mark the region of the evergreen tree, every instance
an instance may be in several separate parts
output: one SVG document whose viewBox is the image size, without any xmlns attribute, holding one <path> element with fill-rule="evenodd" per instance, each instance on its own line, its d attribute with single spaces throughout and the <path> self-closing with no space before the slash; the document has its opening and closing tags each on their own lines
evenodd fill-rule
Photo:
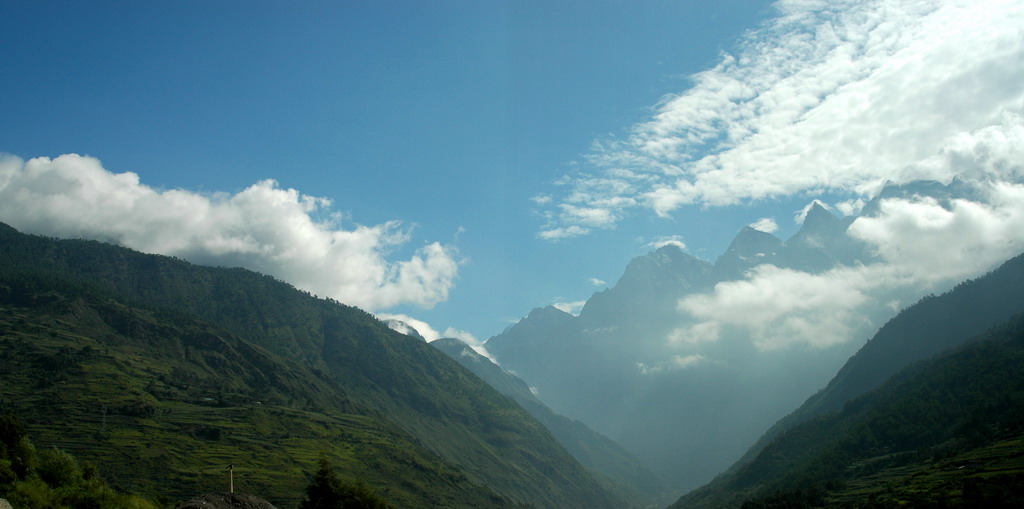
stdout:
<svg viewBox="0 0 1024 509">
<path fill-rule="evenodd" d="M 314 476 L 312 483 L 306 489 L 306 497 L 300 504 L 299 509 L 392 509 L 390 505 L 373 491 L 364 481 L 342 481 L 334 471 L 329 460 L 325 457 L 320 457 L 318 470 Z"/>
</svg>

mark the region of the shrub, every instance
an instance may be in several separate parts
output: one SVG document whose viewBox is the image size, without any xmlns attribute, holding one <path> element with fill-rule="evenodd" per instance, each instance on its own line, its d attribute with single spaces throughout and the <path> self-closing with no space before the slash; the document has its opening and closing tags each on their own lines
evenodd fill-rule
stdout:
<svg viewBox="0 0 1024 509">
<path fill-rule="evenodd" d="M 71 486 L 82 480 L 82 472 L 76 459 L 68 453 L 57 448 L 53 448 L 43 452 L 40 456 L 38 465 L 36 471 L 40 478 L 52 487 Z"/>
</svg>

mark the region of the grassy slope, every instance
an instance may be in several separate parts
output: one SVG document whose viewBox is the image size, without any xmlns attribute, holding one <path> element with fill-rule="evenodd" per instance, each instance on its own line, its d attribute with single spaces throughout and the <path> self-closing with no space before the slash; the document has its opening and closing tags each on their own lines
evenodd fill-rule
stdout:
<svg viewBox="0 0 1024 509">
<path fill-rule="evenodd" d="M 11 229 L 0 227 L 0 272 L 16 275 L 25 273 L 44 274 L 46 278 L 82 281 L 130 305 L 195 319 L 223 329 L 272 355 L 318 374 L 336 387 L 343 387 L 346 401 L 379 420 L 395 423 L 404 434 L 463 471 L 471 482 L 487 485 L 507 498 L 546 507 L 618 507 L 623 502 L 609 493 L 526 412 L 440 352 L 418 340 L 394 332 L 365 312 L 306 294 L 273 279 L 243 270 L 199 267 L 171 258 L 147 255 L 92 241 L 58 241 L 22 235 Z"/>
<path fill-rule="evenodd" d="M 1024 436 L 1001 440 L 945 458 L 898 467 L 885 468 L 871 475 L 853 479 L 825 499 L 825 505 L 830 507 L 843 506 L 941 506 L 954 507 L 958 505 L 970 507 L 1020 507 L 1024 500 Z"/>
<path fill-rule="evenodd" d="M 226 488 L 226 464 L 235 463 L 236 489 L 265 497 L 281 507 L 295 506 L 320 453 L 330 456 L 343 476 L 367 479 L 385 496 L 404 507 L 464 506 L 489 507 L 503 505 L 493 492 L 471 481 L 455 466 L 420 446 L 412 436 L 354 405 L 341 390 L 322 375 L 290 363 L 207 324 L 177 318 L 171 323 L 157 313 L 86 295 L 68 296 L 52 289 L 31 299 L 12 299 L 10 284 L 0 284 L 0 331 L 0 353 L 5 360 L 0 384 L 4 407 L 27 419 L 39 446 L 59 446 L 100 465 L 114 486 L 175 500 Z"/>
</svg>

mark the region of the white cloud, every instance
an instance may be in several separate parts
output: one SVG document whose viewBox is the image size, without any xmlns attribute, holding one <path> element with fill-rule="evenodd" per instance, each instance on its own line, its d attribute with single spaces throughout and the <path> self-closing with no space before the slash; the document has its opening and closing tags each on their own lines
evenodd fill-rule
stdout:
<svg viewBox="0 0 1024 509">
<path fill-rule="evenodd" d="M 859 214 L 866 204 L 866 201 L 862 199 L 850 199 L 837 203 L 834 208 L 845 216 L 853 216 Z"/>
<path fill-rule="evenodd" d="M 961 279 L 977 275 L 1000 262 L 1024 251 L 1024 184 L 993 183 L 986 188 L 987 204 L 956 199 L 946 208 L 932 198 L 917 198 L 910 200 L 883 200 L 880 205 L 881 211 L 878 216 L 858 218 L 850 227 L 850 234 L 871 244 L 887 264 L 898 268 L 910 278 L 923 283 Z"/>
<path fill-rule="evenodd" d="M 775 220 L 770 217 L 765 217 L 767 218 L 762 218 L 749 225 L 751 228 L 767 233 L 773 233 L 777 231 L 779 227 Z"/>
<path fill-rule="evenodd" d="M 677 95 L 665 97 L 648 120 L 633 126 L 628 137 L 598 141 L 579 171 L 560 180 L 564 195 L 552 197 L 551 206 L 595 207 L 587 198 L 598 195 L 609 218 L 599 228 L 610 228 L 629 213 L 647 213 L 664 217 L 685 206 L 716 207 L 793 197 L 828 194 L 838 201 L 833 209 L 847 216 L 857 214 L 886 182 L 905 183 L 922 178 L 948 183 L 956 178 L 976 190 L 969 198 L 945 202 L 917 197 L 883 200 L 876 215 L 858 218 L 848 230 L 878 254 L 872 263 L 810 274 L 768 266 L 755 267 L 748 279 L 718 284 L 711 292 L 682 299 L 678 307 L 687 320 L 667 336 L 675 348 L 700 349 L 725 340 L 750 341 L 764 351 L 803 345 L 826 348 L 869 336 L 876 321 L 924 294 L 985 272 L 996 264 L 1024 250 L 1024 46 L 1024 2 L 1002 0 L 843 0 L 830 2 L 785 0 L 775 3 L 779 15 L 743 37 L 734 53 L 724 55 L 715 67 L 691 77 L 693 86 Z M 578 229 L 581 236 L 598 227 L 571 215 L 550 212 L 545 230 Z M 751 226 L 769 231 L 778 225 L 763 219 Z M 617 181 L 617 187 L 594 183 L 603 180 Z M 808 208 L 795 214 L 801 223 Z"/>
<path fill-rule="evenodd" d="M 603 280 L 596 278 L 589 278 L 588 281 L 591 285 L 596 286 L 603 286 L 607 285 L 607 282 Z"/>
<path fill-rule="evenodd" d="M 444 332 L 443 337 L 446 337 L 458 339 L 470 347 L 477 353 L 487 358 L 492 362 L 497 365 L 499 364 L 496 358 L 492 355 L 487 350 L 483 342 L 469 332 L 448 327 Z"/>
<path fill-rule="evenodd" d="M 537 236 L 546 240 L 557 240 L 579 236 L 587 234 L 591 230 L 575 225 L 574 225 L 563 228 L 555 228 L 541 231 Z"/>
<path fill-rule="evenodd" d="M 383 320 L 391 320 L 399 322 L 412 329 L 421 336 L 427 342 L 431 342 L 444 336 L 428 324 L 428 323 L 405 314 L 383 313 L 376 313 L 377 318 Z M 404 334 L 408 334 L 411 332 L 393 323 L 388 325 L 393 329 Z"/>
<path fill-rule="evenodd" d="M 706 363 L 710 361 L 702 355 L 698 354 L 685 355 L 687 356 L 676 355 L 667 361 L 649 365 L 639 362 L 636 365 L 641 374 L 646 375 L 652 375 L 664 372 L 676 371 L 689 369 Z"/>
<path fill-rule="evenodd" d="M 878 260 L 867 265 L 843 266 L 817 275 L 765 265 L 754 268 L 748 279 L 721 283 L 708 293 L 689 296 L 679 301 L 679 310 L 690 320 L 669 334 L 668 342 L 683 349 L 728 338 L 747 338 L 763 351 L 802 345 L 824 348 L 867 337 L 878 320 L 927 293 L 946 288 L 959 281 L 981 275 L 1003 261 L 1024 251 L 1024 185 L 992 182 L 979 189 L 984 201 L 953 200 L 945 206 L 934 198 L 920 197 L 881 200 L 878 215 L 857 218 L 849 228 L 850 235 L 867 243 L 878 254 Z"/>
<path fill-rule="evenodd" d="M 566 195 L 550 200 L 556 209 L 545 231 L 566 231 L 573 226 L 611 228 L 629 212 L 640 209 L 665 217 L 683 205 L 721 206 L 822 191 L 853 194 L 841 211 L 853 210 L 857 199 L 870 195 L 886 181 L 903 182 L 924 178 L 948 181 L 956 176 L 974 179 L 1021 179 L 1021 115 L 1024 111 L 1024 43 L 1019 27 L 1024 25 L 1024 4 L 1015 0 L 851 0 L 831 2 L 777 1 L 778 16 L 746 34 L 733 54 L 724 54 L 716 67 L 692 76 L 692 88 L 662 100 L 651 119 L 633 126 L 629 137 L 597 141 L 580 172 L 561 179 Z M 599 219 L 558 209 L 566 204 L 580 210 L 600 209 Z"/>
<path fill-rule="evenodd" d="M 797 224 L 802 224 L 805 220 L 807 215 L 810 211 L 816 204 L 826 209 L 827 210 L 831 210 L 831 207 L 819 200 L 815 199 L 799 210 L 794 213 L 794 222 Z"/>
<path fill-rule="evenodd" d="M 689 296 L 680 301 L 679 309 L 694 319 L 695 324 L 675 330 L 669 338 L 677 344 L 696 344 L 718 340 L 724 329 L 738 330 L 760 348 L 766 350 L 781 348 L 803 343 L 816 347 L 828 347 L 848 341 L 859 315 L 855 312 L 869 301 L 868 291 L 872 282 L 863 278 L 859 269 L 839 268 L 822 275 L 815 275 L 763 264 L 753 269 L 749 279 L 719 283 L 712 293 Z"/>
<path fill-rule="evenodd" d="M 554 307 L 568 314 L 577 315 L 586 303 L 586 300 L 578 300 L 580 301 L 564 302 L 556 303 L 552 305 Z"/>
<path fill-rule="evenodd" d="M 197 263 L 244 267 L 274 276 L 313 293 L 374 311 L 408 303 L 427 308 L 446 299 L 457 277 L 460 258 L 455 248 L 435 242 L 422 246 L 408 260 L 390 261 L 385 256 L 411 240 L 411 229 L 396 221 L 374 226 L 354 225 L 350 230 L 341 227 L 328 199 L 304 195 L 294 189 L 281 189 L 274 180 L 263 180 L 236 194 L 206 195 L 179 189 L 160 191 L 142 184 L 137 173 L 111 173 L 97 159 L 71 154 L 53 158 L 36 158 L 25 162 L 9 156 L 0 165 L 0 219 L 23 231 L 59 237 L 82 237 L 108 241 L 145 252 L 177 256 Z"/>
<path fill-rule="evenodd" d="M 681 235 L 671 235 L 669 236 L 660 236 L 658 237 L 648 244 L 648 246 L 657 249 L 669 245 L 674 245 L 683 250 L 686 250 L 686 245 L 683 241 Z"/>
<path fill-rule="evenodd" d="M 553 199 L 550 195 L 544 194 L 539 194 L 529 199 L 538 205 L 546 205 L 550 203 Z"/>
<path fill-rule="evenodd" d="M 489 359 L 493 363 L 498 364 L 497 360 L 487 351 L 483 343 L 471 333 L 451 327 L 446 328 L 443 333 L 439 332 L 426 322 L 405 314 L 377 313 L 377 317 L 382 320 L 396 320 L 415 330 L 427 343 L 443 338 L 454 338 L 463 342 L 477 353 Z M 410 333 L 397 324 L 390 324 L 394 330 L 406 334 Z"/>
</svg>

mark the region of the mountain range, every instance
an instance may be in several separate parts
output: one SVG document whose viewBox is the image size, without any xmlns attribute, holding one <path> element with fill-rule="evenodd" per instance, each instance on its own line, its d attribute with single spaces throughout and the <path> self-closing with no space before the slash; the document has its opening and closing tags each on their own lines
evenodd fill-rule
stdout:
<svg viewBox="0 0 1024 509">
<path fill-rule="evenodd" d="M 26 235 L 0 224 L 0 350 L 5 360 L 0 378 L 0 410 L 16 414 L 28 423 L 36 445 L 60 447 L 100 466 L 116 487 L 174 501 L 226 487 L 225 466 L 234 463 L 236 485 L 280 505 L 294 506 L 320 454 L 327 456 L 345 476 L 363 479 L 387 499 L 403 507 L 628 507 L 574 459 L 534 417 L 449 357 L 423 341 L 394 331 L 367 312 L 307 294 L 272 278 L 241 269 L 201 267 L 173 258 L 144 254 L 95 241 L 59 240 Z"/>
<path fill-rule="evenodd" d="M 912 302 L 923 295 L 902 287 L 875 297 L 838 340 L 823 347 L 762 348 L 743 330 L 715 329 L 715 341 L 701 339 L 698 319 L 680 309 L 681 300 L 713 293 L 726 284 L 737 285 L 766 267 L 788 274 L 814 275 L 845 267 L 859 267 L 879 260 L 868 244 L 848 232 L 856 217 L 837 218 L 817 201 L 809 206 L 799 231 L 786 241 L 751 227 L 741 229 L 726 251 L 713 263 L 693 257 L 671 243 L 632 260 L 614 286 L 591 295 L 577 317 L 552 307 L 538 308 L 501 333 L 488 339 L 484 345 L 503 367 L 520 375 L 553 410 L 582 422 L 620 444 L 683 492 L 701 485 L 736 461 L 766 430 L 822 387 L 873 332 L 897 311 L 891 303 Z M 881 199 L 897 196 L 928 196 L 947 201 L 971 192 L 956 181 L 948 185 L 928 181 L 887 187 L 861 212 L 866 216 L 876 213 Z"/>
<path fill-rule="evenodd" d="M 0 410 L 24 420 L 39 447 L 58 447 L 98 466 L 109 485 L 151 497 L 164 505 L 225 487 L 225 465 L 232 464 L 236 487 L 284 507 L 295 506 L 319 458 L 328 459 L 343 477 L 367 483 L 381 497 L 400 507 L 659 507 L 676 500 L 672 507 L 1018 507 L 1024 500 L 1024 335 L 1024 254 L 985 275 L 923 298 L 899 312 L 887 302 L 907 302 L 909 292 L 887 294 L 848 334 L 871 338 L 820 348 L 762 348 L 738 330 L 723 330 L 717 341 L 693 341 L 694 317 L 681 312 L 680 301 L 750 279 L 765 267 L 812 275 L 875 261 L 875 254 L 848 231 L 855 218 L 837 218 L 817 202 L 808 208 L 801 230 L 785 241 L 748 226 L 712 265 L 668 244 L 630 262 L 615 286 L 594 294 L 577 315 L 542 306 L 485 343 L 498 364 L 452 337 L 428 343 L 412 329 L 250 271 L 202 266 L 93 241 L 53 239 L 26 235 L 0 223 Z M 970 192 L 954 183 L 886 187 L 879 197 L 926 193 L 939 202 Z M 864 207 L 864 215 L 877 208 L 877 199 Z"/>
</svg>

